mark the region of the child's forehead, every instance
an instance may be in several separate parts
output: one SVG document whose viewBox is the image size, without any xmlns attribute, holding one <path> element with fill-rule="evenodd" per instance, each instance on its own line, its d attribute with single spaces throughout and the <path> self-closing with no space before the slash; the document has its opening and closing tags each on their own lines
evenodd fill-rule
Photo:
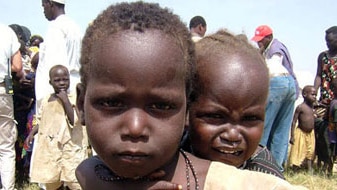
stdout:
<svg viewBox="0 0 337 190">
<path fill-rule="evenodd" d="M 68 69 L 66 67 L 62 66 L 56 66 L 52 68 L 51 67 L 50 73 L 52 76 L 59 75 L 69 74 Z"/>
<path fill-rule="evenodd" d="M 161 62 L 168 62 L 172 65 L 184 65 L 185 59 L 183 51 L 178 45 L 175 40 L 172 36 L 162 32 L 158 30 L 148 30 L 144 32 L 140 32 L 127 30 L 128 31 L 122 31 L 112 35 L 108 36 L 104 41 L 104 43 L 96 43 L 96 45 L 93 49 L 93 60 L 99 64 L 104 63 L 105 66 L 112 65 L 117 65 L 117 60 L 123 61 L 125 63 L 120 66 L 128 66 L 129 62 L 137 62 L 141 64 L 145 65 L 155 59 L 158 63 L 154 64 L 160 65 Z M 171 56 L 167 56 L 168 53 Z"/>
<path fill-rule="evenodd" d="M 308 87 L 307 92 L 311 93 L 316 91 L 316 89 L 312 86 L 310 87 Z"/>
<path fill-rule="evenodd" d="M 92 58 L 92 68 L 91 72 L 94 77 L 101 77 L 98 75 L 108 75 L 116 78 L 118 77 L 122 78 L 126 76 L 134 77 L 135 76 L 144 77 L 147 75 L 157 75 L 157 77 L 163 77 L 176 75 L 183 76 L 182 79 L 184 79 L 186 74 L 185 59 L 182 51 L 172 36 L 166 34 L 157 30 L 141 32 L 129 31 L 117 33 L 106 39 L 104 43 L 100 43 L 93 49 Z"/>
<path fill-rule="evenodd" d="M 257 75 L 256 77 L 268 79 L 268 72 L 267 68 L 262 59 L 256 59 L 253 57 L 248 55 L 246 56 L 239 54 L 227 54 L 224 53 L 210 56 L 206 56 L 202 59 L 197 61 L 198 72 L 208 71 L 204 74 L 209 74 L 214 73 L 215 77 L 221 77 L 225 78 L 232 77 L 237 78 L 245 74 L 250 74 Z M 218 74 L 223 73 L 223 76 Z"/>
</svg>

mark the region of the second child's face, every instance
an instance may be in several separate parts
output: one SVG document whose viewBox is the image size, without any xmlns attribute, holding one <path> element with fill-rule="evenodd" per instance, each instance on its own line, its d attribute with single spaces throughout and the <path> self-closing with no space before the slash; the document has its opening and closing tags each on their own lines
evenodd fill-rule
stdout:
<svg viewBox="0 0 337 190">
<path fill-rule="evenodd" d="M 239 167 L 254 153 L 259 143 L 263 131 L 264 123 L 265 108 L 268 90 L 268 73 L 260 74 L 259 66 L 250 63 L 249 60 L 243 60 L 239 58 L 234 58 L 229 61 L 219 55 L 218 58 L 209 58 L 202 69 L 198 69 L 200 76 L 200 80 L 203 86 L 202 91 L 196 102 L 193 102 L 190 109 L 190 134 L 192 149 L 196 155 L 214 161 L 218 161 Z"/>
<path fill-rule="evenodd" d="M 170 162 L 177 152 L 185 123 L 186 103 L 183 55 L 181 50 L 172 38 L 156 30 L 147 30 L 143 33 L 131 31 L 123 31 L 113 35 L 95 47 L 93 55 L 94 65 L 88 79 L 86 92 L 80 92 L 81 96 L 85 93 L 84 103 L 80 108 L 84 116 L 90 142 L 101 159 L 118 175 L 130 178 L 134 178 L 148 174 Z"/>
<path fill-rule="evenodd" d="M 316 95 L 317 93 L 315 89 L 315 87 L 314 89 L 313 87 L 309 89 L 306 95 L 306 97 L 309 101 L 309 102 L 313 103 L 316 102 L 317 98 L 316 100 Z"/>
<path fill-rule="evenodd" d="M 65 93 L 68 89 L 70 84 L 69 76 L 69 72 L 66 69 L 62 68 L 56 68 L 58 69 L 54 69 L 54 70 L 51 74 L 50 80 L 50 84 L 51 84 L 53 88 L 55 93 L 59 93 L 61 91 L 65 91 Z"/>
</svg>

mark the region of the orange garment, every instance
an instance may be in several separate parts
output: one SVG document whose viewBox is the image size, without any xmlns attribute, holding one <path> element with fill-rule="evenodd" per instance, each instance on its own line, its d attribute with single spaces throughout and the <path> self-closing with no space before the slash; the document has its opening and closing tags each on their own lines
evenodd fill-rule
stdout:
<svg viewBox="0 0 337 190">
<path fill-rule="evenodd" d="M 290 165 L 301 166 L 303 162 L 305 159 L 312 160 L 314 159 L 315 153 L 315 137 L 314 130 L 313 130 L 309 133 L 303 132 L 300 128 L 296 127 L 294 133 L 294 139 L 295 139 L 294 143 L 291 147 L 289 158 L 289 161 Z"/>
</svg>

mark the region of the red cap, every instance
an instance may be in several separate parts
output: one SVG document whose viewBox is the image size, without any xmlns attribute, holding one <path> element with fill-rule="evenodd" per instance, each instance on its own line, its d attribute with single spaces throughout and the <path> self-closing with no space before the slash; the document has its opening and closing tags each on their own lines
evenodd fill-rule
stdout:
<svg viewBox="0 0 337 190">
<path fill-rule="evenodd" d="M 258 27 L 257 27 L 255 31 L 255 36 L 250 40 L 257 42 L 261 41 L 263 38 L 273 33 L 272 29 L 268 26 L 266 25 L 262 25 Z"/>
</svg>

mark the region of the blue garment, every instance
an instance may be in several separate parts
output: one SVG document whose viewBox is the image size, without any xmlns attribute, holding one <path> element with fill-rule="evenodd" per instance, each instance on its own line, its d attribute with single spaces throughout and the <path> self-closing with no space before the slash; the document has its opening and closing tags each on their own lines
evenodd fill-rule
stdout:
<svg viewBox="0 0 337 190">
<path fill-rule="evenodd" d="M 281 168 L 287 157 L 288 144 L 289 138 L 289 134 L 293 115 L 295 104 L 296 96 L 295 83 L 294 78 L 290 76 L 280 76 L 274 77 L 270 79 L 269 93 L 268 97 L 266 110 L 264 130 L 262 138 L 260 142 L 261 145 L 265 146 L 269 149 Z"/>
</svg>

